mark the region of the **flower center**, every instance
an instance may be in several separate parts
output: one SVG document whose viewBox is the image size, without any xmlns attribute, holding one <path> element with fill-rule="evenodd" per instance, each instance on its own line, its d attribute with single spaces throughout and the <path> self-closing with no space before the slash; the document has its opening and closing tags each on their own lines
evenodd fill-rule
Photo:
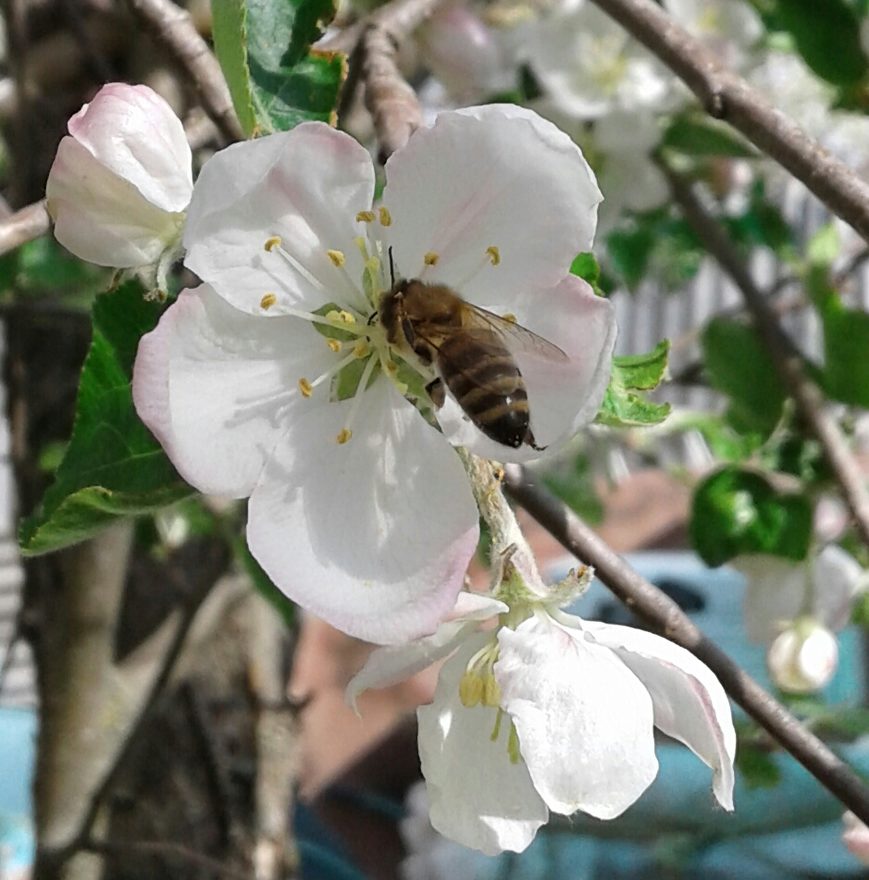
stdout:
<svg viewBox="0 0 869 880">
<path fill-rule="evenodd" d="M 353 438 L 353 426 L 364 393 L 383 374 L 426 415 L 431 414 L 431 402 L 425 388 L 437 375 L 433 366 L 419 361 L 412 351 L 401 350 L 388 341 L 386 329 L 378 317 L 384 295 L 393 288 L 397 281 L 389 233 L 393 220 L 387 206 L 380 206 L 375 210 L 359 211 L 354 218 L 364 232 L 353 240 L 362 260 L 361 278 L 354 280 L 347 269 L 347 255 L 339 249 L 326 249 L 325 255 L 335 272 L 334 282 L 324 283 L 322 270 L 319 277 L 286 248 L 280 236 L 270 236 L 264 243 L 264 251 L 284 262 L 322 294 L 325 305 L 311 312 L 293 307 L 272 291 L 265 292 L 258 303 L 262 310 L 306 320 L 324 339 L 324 344 L 337 356 L 328 368 L 314 378 L 301 376 L 292 392 L 310 400 L 320 388 L 333 401 L 352 400 L 342 427 L 334 439 L 343 445 Z M 464 285 L 483 269 L 500 264 L 500 250 L 490 245 L 460 287 Z M 424 281 L 428 272 L 441 261 L 439 253 L 428 251 L 417 278 Z M 333 301 L 333 297 L 341 300 L 343 306 Z"/>
</svg>

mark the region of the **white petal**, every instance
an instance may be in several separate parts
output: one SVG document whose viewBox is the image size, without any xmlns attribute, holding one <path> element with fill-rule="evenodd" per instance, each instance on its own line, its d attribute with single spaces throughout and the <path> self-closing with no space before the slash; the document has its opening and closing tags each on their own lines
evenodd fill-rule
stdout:
<svg viewBox="0 0 869 880">
<path fill-rule="evenodd" d="M 460 679 L 471 656 L 490 638 L 492 634 L 481 634 L 470 641 L 442 667 L 433 703 L 418 710 L 419 750 L 423 774 L 426 779 L 432 825 L 444 836 L 490 855 L 495 855 L 506 850 L 521 852 L 531 843 L 538 828 L 548 820 L 548 811 L 533 785 L 525 764 L 521 761 L 514 764 L 509 759 L 506 742 L 508 720 L 503 718 L 498 740 L 490 741 L 497 715 L 497 709 L 479 706 L 470 709 L 462 705 L 458 693 Z"/>
<path fill-rule="evenodd" d="M 770 676 L 779 688 L 787 693 L 802 694 L 815 692 L 825 687 L 832 680 L 838 665 L 838 645 L 835 635 L 824 627 L 807 618 L 803 618 L 779 634 L 769 647 L 767 661 Z"/>
<path fill-rule="evenodd" d="M 807 567 L 805 562 L 796 562 L 779 557 L 765 554 L 759 554 L 739 557 L 727 563 L 744 575 L 746 579 L 744 606 L 744 618 L 747 635 L 751 641 L 762 644 L 771 642 L 787 623 L 805 612 L 808 599 Z"/>
<path fill-rule="evenodd" d="M 438 253 L 439 261 L 425 272 L 425 280 L 453 285 L 468 300 L 479 305 L 501 304 L 511 308 L 514 298 L 529 290 L 554 286 L 562 279 L 576 253 L 590 249 L 595 227 L 596 207 L 602 198 L 590 169 L 577 146 L 564 133 L 532 111 L 510 105 L 495 105 L 441 113 L 432 128 L 417 130 L 406 147 L 388 160 L 384 201 L 393 214 L 390 236 L 399 270 L 406 278 L 422 274 L 426 252 Z M 491 245 L 500 248 L 500 266 L 487 265 L 486 252 Z"/>
<path fill-rule="evenodd" d="M 734 760 L 736 741 L 729 702 L 720 682 L 708 667 L 686 650 L 668 640 L 651 633 L 630 627 L 584 622 L 584 626 L 597 642 L 613 649 L 641 681 L 651 696 L 654 706 L 655 725 L 665 733 L 685 744 L 714 771 L 713 790 L 720 804 L 727 810 L 733 810 Z"/>
<path fill-rule="evenodd" d="M 248 539 L 250 549 L 276 584 L 292 599 L 347 633 L 374 642 L 393 644 L 433 632 L 453 606 L 478 537 L 477 513 L 463 468 L 453 450 L 386 379 L 380 378 L 369 388 L 359 406 L 349 442 L 340 445 L 334 440 L 346 423 L 351 400 L 301 412 L 289 424 L 285 443 L 280 444 L 253 494 L 249 506 Z"/>
<path fill-rule="evenodd" d="M 156 261 L 171 240 L 177 237 L 184 215 L 168 213 L 145 199 L 136 187 L 110 170 L 74 138 L 67 136 L 62 139 L 53 163 L 46 186 L 47 208 L 55 223 L 54 234 L 59 242 L 78 257 L 98 265 L 125 268 L 147 265 Z"/>
<path fill-rule="evenodd" d="M 521 750 L 536 789 L 551 810 L 568 815 L 579 809 L 601 819 L 617 817 L 640 796 L 656 776 L 658 765 L 654 751 L 652 699 L 635 675 L 608 649 L 595 644 L 580 631 L 562 627 L 549 619 L 536 616 L 523 622 L 515 631 L 503 627 L 499 632 L 500 656 L 493 670 L 501 689 L 503 709 L 510 715 L 518 733 Z"/>
<path fill-rule="evenodd" d="M 189 224 L 184 239 L 188 252 L 185 264 L 237 308 L 256 314 L 263 294 L 276 293 L 279 304 L 269 312 L 279 315 L 281 305 L 314 309 L 326 303 L 352 304 L 362 300 L 354 284 L 361 283 L 363 261 L 353 239 L 366 231 L 356 219 L 357 212 L 370 209 L 374 188 L 374 170 L 369 154 L 353 138 L 322 123 L 304 123 L 287 132 L 235 145 L 212 159 L 214 170 L 208 162 L 195 189 Z M 274 235 L 281 238 L 283 248 L 304 271 L 286 262 L 279 251 L 265 252 L 264 243 Z M 328 250 L 342 251 L 346 259 L 345 272 L 329 261 Z M 241 177 L 227 188 L 233 197 L 223 191 L 234 173 Z"/>
<path fill-rule="evenodd" d="M 286 435 L 285 424 L 295 403 L 299 403 L 298 379 L 309 371 L 323 371 L 335 357 L 310 323 L 294 318 L 257 318 L 244 314 L 224 302 L 205 284 L 193 290 L 185 290 L 165 312 L 156 329 L 142 338 L 134 370 L 133 397 L 139 415 L 158 438 L 181 475 L 201 492 L 230 497 L 245 497 L 251 493 L 275 444 Z M 314 401 L 300 401 L 307 408 Z"/>
<path fill-rule="evenodd" d="M 854 557 L 836 545 L 829 545 L 820 551 L 814 562 L 812 573 L 813 585 L 813 609 L 817 618 L 825 623 L 834 631 L 844 628 L 849 621 L 854 600 L 865 585 L 863 569 Z"/>
<path fill-rule="evenodd" d="M 68 128 L 71 135 L 89 151 L 101 164 L 121 178 L 132 183 L 147 201 L 166 212 L 181 212 L 188 206 L 192 191 L 192 156 L 182 124 L 165 100 L 147 86 L 111 83 L 102 87 L 93 99 L 69 120 Z"/>
<path fill-rule="evenodd" d="M 477 623 L 509 610 L 507 605 L 486 595 L 462 591 L 458 596 L 449 618 L 441 624 L 433 635 L 421 638 L 407 644 L 375 650 L 369 657 L 362 669 L 349 683 L 345 693 L 345 700 L 355 708 L 357 697 L 366 689 L 387 687 L 397 683 L 424 669 L 453 650 L 475 630 Z"/>
<path fill-rule="evenodd" d="M 528 396 L 531 428 L 538 446 L 547 447 L 547 454 L 554 454 L 597 414 L 609 380 L 612 354 L 617 332 L 614 309 L 609 301 L 594 294 L 586 282 L 574 276 L 567 276 L 555 289 L 528 294 L 515 303 L 515 314 L 521 324 L 562 349 L 569 356 L 567 361 L 547 360 L 525 352 L 515 352 L 514 356 L 524 379 Z M 446 437 L 456 446 L 463 446 L 479 456 L 505 462 L 523 462 L 541 458 L 542 453 L 528 445 L 514 448 L 498 443 L 484 435 L 464 412 L 452 395 L 448 394 L 444 405 L 436 414 Z"/>
</svg>

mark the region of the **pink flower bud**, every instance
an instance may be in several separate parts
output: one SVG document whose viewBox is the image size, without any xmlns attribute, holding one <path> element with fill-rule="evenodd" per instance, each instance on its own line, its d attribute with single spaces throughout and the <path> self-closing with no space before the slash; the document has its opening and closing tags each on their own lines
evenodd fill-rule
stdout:
<svg viewBox="0 0 869 880">
<path fill-rule="evenodd" d="M 181 122 L 166 102 L 147 86 L 113 83 L 105 85 L 68 123 L 69 135 L 62 139 L 49 175 L 46 190 L 48 210 L 54 221 L 56 239 L 79 258 L 101 265 L 124 268 L 148 265 L 157 261 L 163 252 L 178 241 L 192 192 L 191 154 Z"/>
<path fill-rule="evenodd" d="M 827 628 L 810 618 L 803 618 L 794 622 L 773 641 L 768 651 L 767 660 L 770 675 L 777 686 L 785 692 L 798 694 L 809 693 L 822 689 L 830 682 L 836 670 L 838 661 L 838 647 L 836 637 Z"/>
</svg>

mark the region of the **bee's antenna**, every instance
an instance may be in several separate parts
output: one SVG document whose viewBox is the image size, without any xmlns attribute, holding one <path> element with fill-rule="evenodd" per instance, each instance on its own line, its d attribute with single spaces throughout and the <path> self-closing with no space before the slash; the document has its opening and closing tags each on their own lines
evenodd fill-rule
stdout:
<svg viewBox="0 0 869 880">
<path fill-rule="evenodd" d="M 390 270 L 391 286 L 394 287 L 395 285 L 395 270 L 393 258 L 393 249 L 390 245 L 388 249 L 389 264 Z"/>
</svg>

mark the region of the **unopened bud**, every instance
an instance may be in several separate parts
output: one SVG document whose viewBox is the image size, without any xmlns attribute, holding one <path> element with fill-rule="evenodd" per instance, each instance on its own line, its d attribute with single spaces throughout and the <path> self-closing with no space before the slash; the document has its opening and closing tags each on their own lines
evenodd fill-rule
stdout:
<svg viewBox="0 0 869 880">
<path fill-rule="evenodd" d="M 811 619 L 805 618 L 795 622 L 776 637 L 769 649 L 767 659 L 770 675 L 777 686 L 785 692 L 799 694 L 810 693 L 821 689 L 829 683 L 836 671 L 838 660 L 838 646 L 835 636 L 825 627 Z"/>
<path fill-rule="evenodd" d="M 869 865 L 869 827 L 848 810 L 843 816 L 844 829 L 842 839 L 847 849 L 861 862 L 865 865 Z"/>
</svg>

